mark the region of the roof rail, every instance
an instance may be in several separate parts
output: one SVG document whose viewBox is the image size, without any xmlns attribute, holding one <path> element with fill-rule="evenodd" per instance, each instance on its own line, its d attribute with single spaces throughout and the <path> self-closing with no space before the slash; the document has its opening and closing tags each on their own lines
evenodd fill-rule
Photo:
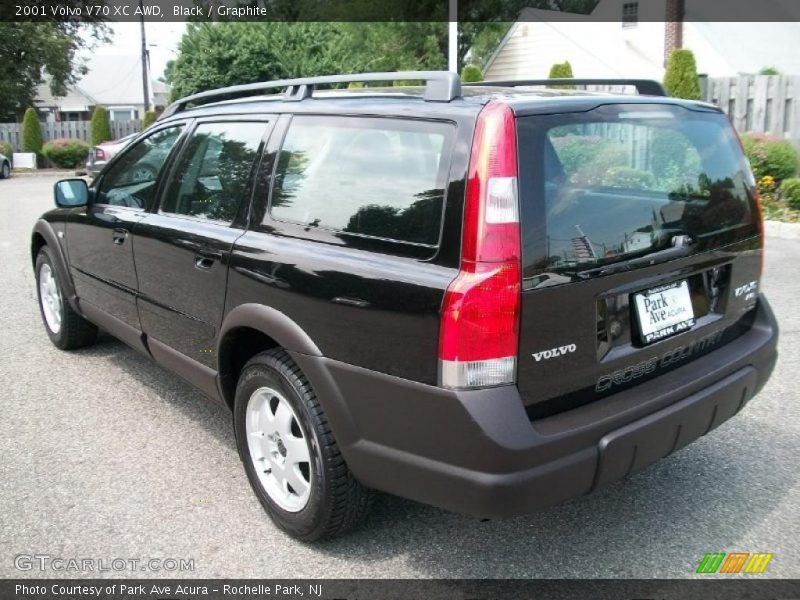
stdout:
<svg viewBox="0 0 800 600">
<path fill-rule="evenodd" d="M 464 84 L 470 86 L 487 86 L 508 87 L 531 86 L 553 86 L 576 85 L 627 85 L 635 87 L 639 95 L 662 96 L 668 96 L 667 92 L 659 82 L 653 80 L 641 79 L 609 79 L 591 78 L 587 79 L 583 78 L 578 79 L 570 78 L 505 81 L 487 81 Z"/>
<path fill-rule="evenodd" d="M 358 82 L 384 82 L 402 80 L 424 80 L 426 85 L 423 97 L 425 101 L 438 102 L 449 102 L 461 95 L 461 84 L 457 74 L 445 71 L 409 71 L 405 72 L 388 72 L 336 75 L 280 80 L 232 86 L 198 93 L 184 97 L 169 105 L 158 118 L 165 118 L 185 110 L 190 103 L 201 103 L 256 94 L 263 91 L 285 87 L 284 101 L 298 101 L 311 97 L 316 85 Z"/>
</svg>

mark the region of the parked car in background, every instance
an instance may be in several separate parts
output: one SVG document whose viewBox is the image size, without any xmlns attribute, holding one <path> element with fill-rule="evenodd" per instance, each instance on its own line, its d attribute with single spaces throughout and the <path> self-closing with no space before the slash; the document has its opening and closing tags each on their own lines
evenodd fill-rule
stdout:
<svg viewBox="0 0 800 600">
<path fill-rule="evenodd" d="M 0 179 L 4 179 L 10 177 L 11 171 L 11 163 L 9 158 L 2 154 L 0 154 Z"/>
<path fill-rule="evenodd" d="M 135 133 L 113 141 L 104 142 L 91 148 L 87 157 L 86 164 L 86 171 L 89 176 L 96 176 L 109 160 L 127 146 L 138 134 Z"/>
</svg>

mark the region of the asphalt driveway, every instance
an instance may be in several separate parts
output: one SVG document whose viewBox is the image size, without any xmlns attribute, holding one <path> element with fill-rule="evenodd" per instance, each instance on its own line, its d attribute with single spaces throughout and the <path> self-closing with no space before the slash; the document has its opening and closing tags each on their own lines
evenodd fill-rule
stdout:
<svg viewBox="0 0 800 600">
<path fill-rule="evenodd" d="M 53 177 L 23 176 L 0 182 L 0 403 L 0 577 L 76 576 L 82 573 L 15 568 L 15 557 L 22 554 L 97 560 L 167 558 L 194 559 L 194 570 L 186 573 L 111 571 L 104 574 L 124 576 L 273 577 L 691 577 L 705 552 L 759 551 L 775 553 L 766 573 L 773 577 L 800 577 L 800 406 L 797 379 L 800 368 L 800 240 L 768 239 L 764 288 L 782 325 L 779 362 L 771 381 L 737 418 L 637 476 L 592 495 L 536 514 L 505 521 L 485 522 L 383 495 L 365 525 L 345 538 L 312 546 L 295 542 L 274 528 L 249 488 L 236 452 L 230 414 L 161 368 L 106 335 L 91 349 L 68 354 L 51 346 L 40 322 L 29 251 L 29 234 L 36 217 L 51 206 Z"/>
</svg>

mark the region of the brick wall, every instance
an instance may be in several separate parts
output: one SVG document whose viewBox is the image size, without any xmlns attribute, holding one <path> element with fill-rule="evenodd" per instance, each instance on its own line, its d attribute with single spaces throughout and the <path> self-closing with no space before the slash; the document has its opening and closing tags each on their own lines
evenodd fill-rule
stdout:
<svg viewBox="0 0 800 600">
<path fill-rule="evenodd" d="M 665 32 L 664 55 L 664 64 L 666 65 L 670 55 L 673 51 L 682 47 L 683 39 L 683 30 L 684 0 L 665 0 Z"/>
</svg>

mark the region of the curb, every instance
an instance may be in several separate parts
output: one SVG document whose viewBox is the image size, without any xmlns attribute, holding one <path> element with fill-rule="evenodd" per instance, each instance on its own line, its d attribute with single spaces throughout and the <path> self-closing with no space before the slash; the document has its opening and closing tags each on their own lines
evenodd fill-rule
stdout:
<svg viewBox="0 0 800 600">
<path fill-rule="evenodd" d="M 64 178 L 76 176 L 76 170 L 56 169 L 36 169 L 38 170 L 24 171 L 20 171 L 12 170 L 11 175 L 12 178 L 17 177 L 59 177 Z"/>
<path fill-rule="evenodd" d="M 795 240 L 800 240 L 800 223 L 787 223 L 776 221 L 764 221 L 764 228 L 767 239 L 772 238 L 790 239 Z"/>
</svg>

